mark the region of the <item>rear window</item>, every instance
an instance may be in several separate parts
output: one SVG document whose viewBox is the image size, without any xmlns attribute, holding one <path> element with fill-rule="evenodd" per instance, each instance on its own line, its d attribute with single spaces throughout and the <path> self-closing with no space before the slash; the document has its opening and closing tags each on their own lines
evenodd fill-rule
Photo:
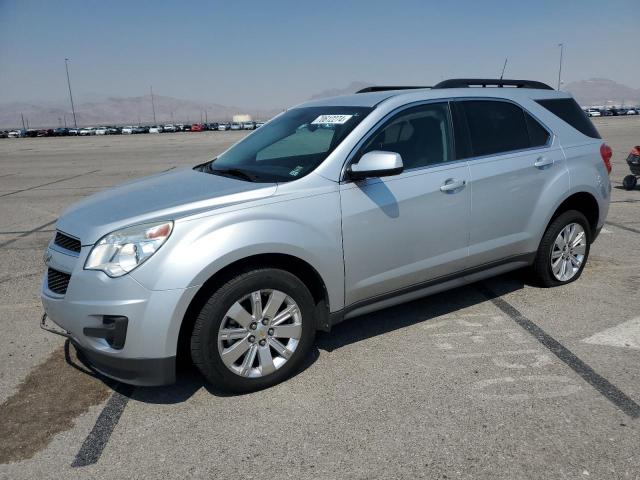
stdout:
<svg viewBox="0 0 640 480">
<path fill-rule="evenodd" d="M 554 99 L 536 100 L 536 102 L 563 120 L 577 130 L 589 137 L 594 138 L 601 138 L 598 132 L 586 114 L 572 98 L 565 98 L 561 99 Z"/>
</svg>

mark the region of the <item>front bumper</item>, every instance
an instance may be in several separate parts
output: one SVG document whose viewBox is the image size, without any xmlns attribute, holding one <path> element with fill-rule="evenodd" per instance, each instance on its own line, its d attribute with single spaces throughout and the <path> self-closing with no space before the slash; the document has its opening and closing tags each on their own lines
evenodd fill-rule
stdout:
<svg viewBox="0 0 640 480">
<path fill-rule="evenodd" d="M 45 313 L 41 320 L 41 328 L 49 332 L 68 338 L 78 352 L 81 359 L 92 369 L 110 378 L 129 384 L 140 386 L 157 386 L 175 383 L 175 373 L 176 357 L 158 358 L 151 359 L 121 358 L 101 353 L 92 349 L 84 348 L 66 331 L 57 329 L 47 324 L 47 314 Z"/>
<path fill-rule="evenodd" d="M 47 274 L 43 278 L 41 298 L 45 313 L 62 331 L 84 355 L 87 360 L 98 371 L 116 380 L 136 385 L 161 385 L 174 382 L 177 345 L 181 326 L 187 307 L 198 288 L 161 290 L 148 290 L 129 275 L 114 279 L 101 272 L 82 269 L 88 248 L 83 247 L 79 255 L 72 257 L 50 247 L 47 257 L 48 266 L 71 275 L 64 295 L 49 290 Z M 113 320 L 126 318 L 124 335 L 113 330 Z"/>
</svg>

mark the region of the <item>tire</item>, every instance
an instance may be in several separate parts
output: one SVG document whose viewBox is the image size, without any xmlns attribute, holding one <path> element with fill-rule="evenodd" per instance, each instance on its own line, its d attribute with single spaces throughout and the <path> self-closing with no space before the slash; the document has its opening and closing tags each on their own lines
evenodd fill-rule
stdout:
<svg viewBox="0 0 640 480">
<path fill-rule="evenodd" d="M 194 363 L 207 380 L 213 385 L 226 391 L 240 393 L 258 390 L 272 386 L 286 379 L 300 367 L 312 347 L 316 332 L 313 297 L 303 282 L 291 273 L 276 268 L 260 268 L 239 274 L 212 294 L 201 310 L 195 322 L 191 337 L 191 356 Z M 238 351 L 248 348 L 233 365 L 228 354 L 223 361 L 223 352 L 230 352 L 235 345 Z M 283 327 L 290 327 L 287 332 L 295 332 L 299 339 L 278 337 L 278 332 L 284 332 Z M 283 298 L 279 311 L 281 316 L 268 311 L 272 296 L 274 306 Z M 291 311 L 290 318 L 278 326 L 274 320 L 286 317 L 285 308 Z M 266 321 L 264 326 L 260 318 L 255 318 L 254 309 L 265 313 Z M 260 307 L 256 307 L 254 292 L 259 292 Z M 220 335 L 235 335 L 231 340 L 221 340 Z M 250 359 L 251 350 L 256 351 Z"/>
<path fill-rule="evenodd" d="M 634 175 L 628 175 L 626 176 L 625 176 L 622 183 L 624 188 L 629 191 L 635 189 L 637 184 L 637 177 Z"/>
<path fill-rule="evenodd" d="M 542 238 L 531 269 L 534 282 L 540 286 L 545 288 L 563 285 L 573 282 L 580 277 L 588 259 L 592 237 L 590 226 L 585 216 L 576 210 L 570 210 L 561 214 L 549 224 Z M 581 252 L 582 260 L 577 268 L 571 259 L 566 260 L 571 271 L 567 270 L 567 275 L 558 277 L 562 272 L 554 273 L 552 265 L 552 255 L 557 256 L 559 251 L 563 258 L 559 258 L 560 262 L 565 262 L 564 257 L 565 253 L 558 249 L 556 242 L 563 231 L 570 225 L 579 225 L 583 231 L 584 245 L 580 245 L 576 250 Z M 580 255 L 576 254 L 572 257 L 575 261 Z M 566 252 L 567 258 L 572 252 Z M 558 260 L 554 260 L 554 264 L 558 265 Z M 579 227 L 574 230 L 579 232 Z"/>
</svg>

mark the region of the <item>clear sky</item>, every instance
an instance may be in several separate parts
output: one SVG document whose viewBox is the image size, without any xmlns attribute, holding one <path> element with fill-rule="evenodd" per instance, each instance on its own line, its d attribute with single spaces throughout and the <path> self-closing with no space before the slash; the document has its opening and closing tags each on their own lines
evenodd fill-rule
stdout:
<svg viewBox="0 0 640 480">
<path fill-rule="evenodd" d="M 556 86 L 560 41 L 565 44 L 564 82 L 603 76 L 639 89 L 640 85 L 640 0 L 510 1 L 485 0 L 451 1 L 387 0 L 349 1 L 166 1 L 74 0 L 60 1 L 0 0 L 0 101 L 59 101 L 67 98 L 64 58 L 69 56 L 72 84 L 77 101 L 86 101 L 99 96 L 135 96 L 148 94 L 150 84 L 156 94 L 244 107 L 279 108 L 294 104 L 328 88 L 342 88 L 354 80 L 385 84 L 432 84 L 447 77 L 498 77 L 505 57 L 510 58 L 505 77 L 538 79 Z"/>
</svg>

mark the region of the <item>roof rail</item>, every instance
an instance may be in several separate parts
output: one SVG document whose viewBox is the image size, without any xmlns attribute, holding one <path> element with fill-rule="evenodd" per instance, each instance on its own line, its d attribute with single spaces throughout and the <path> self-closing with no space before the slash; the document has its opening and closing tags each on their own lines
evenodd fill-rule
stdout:
<svg viewBox="0 0 640 480">
<path fill-rule="evenodd" d="M 541 82 L 529 80 L 499 79 L 484 79 L 467 78 L 463 79 L 452 79 L 441 81 L 432 88 L 436 89 L 455 88 L 480 87 L 486 87 L 488 86 L 501 88 L 506 86 L 510 87 L 549 90 L 553 90 L 553 88 L 546 84 Z"/>
<path fill-rule="evenodd" d="M 419 89 L 433 88 L 429 86 L 371 86 L 362 89 L 356 92 L 356 94 L 364 93 L 377 92 L 393 90 Z"/>
</svg>

